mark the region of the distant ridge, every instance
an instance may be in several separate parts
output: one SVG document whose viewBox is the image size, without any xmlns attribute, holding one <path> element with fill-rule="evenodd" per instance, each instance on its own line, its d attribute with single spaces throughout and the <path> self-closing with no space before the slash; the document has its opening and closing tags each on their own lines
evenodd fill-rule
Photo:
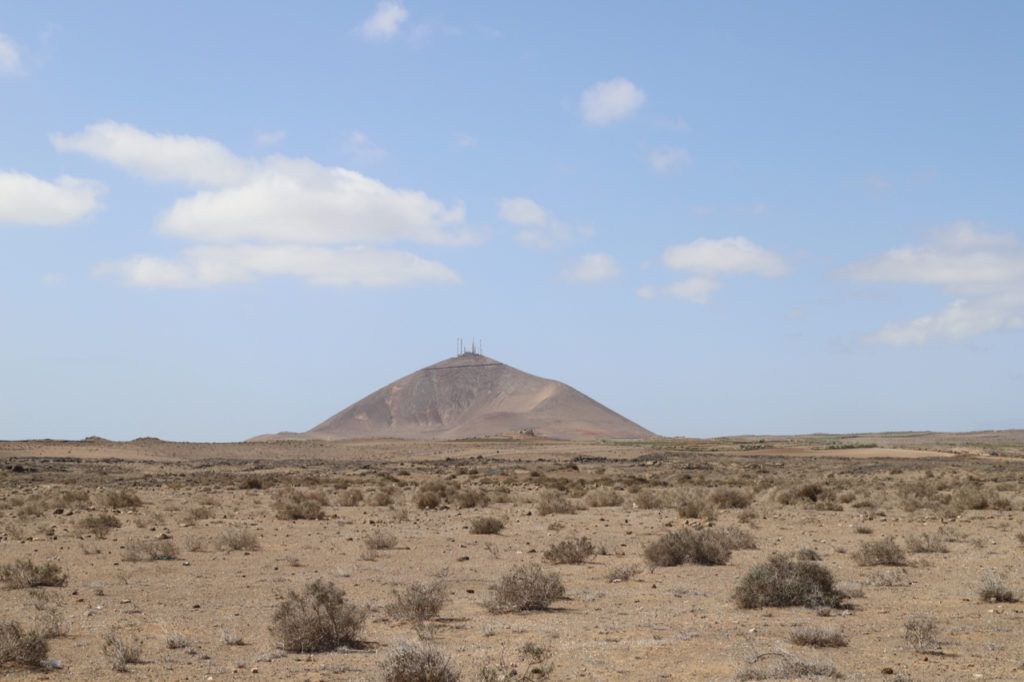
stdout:
<svg viewBox="0 0 1024 682">
<path fill-rule="evenodd" d="M 259 436 L 252 440 L 268 440 L 289 438 L 320 439 L 376 438 L 430 439 L 446 440 L 514 433 L 527 433 L 541 437 L 570 440 L 611 438 L 620 439 L 651 438 L 654 434 L 564 383 L 531 375 L 478 353 L 466 352 L 419 370 L 387 385 L 334 415 L 307 432 Z"/>
</svg>

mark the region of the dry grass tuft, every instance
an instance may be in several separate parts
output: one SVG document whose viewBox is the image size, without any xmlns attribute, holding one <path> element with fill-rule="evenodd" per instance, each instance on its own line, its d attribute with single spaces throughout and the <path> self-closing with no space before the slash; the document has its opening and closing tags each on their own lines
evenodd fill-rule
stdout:
<svg viewBox="0 0 1024 682">
<path fill-rule="evenodd" d="M 901 566 L 907 564 L 905 553 L 891 537 L 880 540 L 863 542 L 860 547 L 852 556 L 857 563 L 862 566 L 877 566 L 881 565 L 892 566 Z"/>
<path fill-rule="evenodd" d="M 402 620 L 418 624 L 437 617 L 448 600 L 447 586 L 442 580 L 429 583 L 416 582 L 410 585 L 400 592 L 396 590 L 393 594 L 395 600 L 386 607 L 386 613 L 391 617 L 397 620 Z"/>
<path fill-rule="evenodd" d="M 381 674 L 383 682 L 458 682 L 461 675 L 448 656 L 430 643 L 401 643 L 391 648 L 380 664 Z"/>
<path fill-rule="evenodd" d="M 544 559 L 555 564 L 581 564 L 585 562 L 596 553 L 596 549 L 587 537 L 574 537 L 562 541 L 552 546 L 544 552 Z"/>
<path fill-rule="evenodd" d="M 123 555 L 123 560 L 131 562 L 145 561 L 168 560 L 178 558 L 177 546 L 169 539 L 160 539 L 140 540 L 136 539 L 127 541 Z"/>
<path fill-rule="evenodd" d="M 308 653 L 334 650 L 343 645 L 355 644 L 366 618 L 366 610 L 345 601 L 343 592 L 332 583 L 319 579 L 306 585 L 301 592 L 289 591 L 285 601 L 275 609 L 270 630 L 286 651 L 297 653 Z"/>
<path fill-rule="evenodd" d="M 846 596 L 834 587 L 834 578 L 828 569 L 814 562 L 794 561 L 782 555 L 777 555 L 751 569 L 742 579 L 733 596 L 739 607 L 749 608 L 803 606 L 812 608 L 821 606 L 839 607 Z"/>
<path fill-rule="evenodd" d="M 812 626 L 806 626 L 795 629 L 790 635 L 790 642 L 797 645 L 817 647 L 819 648 L 844 647 L 848 645 L 848 640 L 841 629 L 836 629 Z"/>
<path fill-rule="evenodd" d="M 327 502 L 326 498 L 322 492 L 311 492 L 294 489 L 290 489 L 281 492 L 275 497 L 274 506 L 277 518 L 283 520 L 319 520 L 324 518 L 323 508 Z"/>
<path fill-rule="evenodd" d="M 112 670 L 119 672 L 126 672 L 128 664 L 142 662 L 142 641 L 134 634 L 123 638 L 113 629 L 105 635 L 102 651 Z"/>
<path fill-rule="evenodd" d="M 219 535 L 216 541 L 217 548 L 224 551 L 256 551 L 261 547 L 257 536 L 252 530 L 244 528 L 229 528 Z"/>
<path fill-rule="evenodd" d="M 1002 578 L 994 573 L 989 573 L 983 579 L 978 591 L 979 596 L 983 601 L 990 602 L 1001 602 L 1003 603 L 1016 602 L 1018 599 L 1015 593 L 1010 588 L 1006 586 Z"/>
<path fill-rule="evenodd" d="M 59 566 L 51 562 L 46 562 L 42 564 L 36 564 L 30 560 L 20 559 L 12 563 L 0 566 L 0 582 L 4 583 L 9 589 L 22 589 L 47 586 L 58 587 L 65 585 L 68 577 Z"/>
<path fill-rule="evenodd" d="M 911 618 L 904 624 L 904 639 L 908 646 L 918 653 L 934 651 L 941 647 L 939 639 L 939 629 L 937 621 L 930 617 L 918 615 Z"/>
<path fill-rule="evenodd" d="M 521 564 L 502 576 L 497 583 L 491 586 L 493 597 L 487 604 L 487 609 L 494 613 L 539 610 L 547 609 L 553 601 L 565 598 L 565 588 L 560 576 L 555 572 L 545 572 L 539 564 Z"/>
<path fill-rule="evenodd" d="M 17 621 L 0 621 L 0 664 L 11 663 L 31 667 L 38 667 L 47 656 L 49 648 L 46 639 L 39 633 L 34 631 L 26 632 Z"/>
<path fill-rule="evenodd" d="M 504 523 L 501 519 L 494 517 L 479 517 L 471 520 L 470 525 L 470 532 L 473 534 L 498 534 L 504 527 Z"/>
</svg>

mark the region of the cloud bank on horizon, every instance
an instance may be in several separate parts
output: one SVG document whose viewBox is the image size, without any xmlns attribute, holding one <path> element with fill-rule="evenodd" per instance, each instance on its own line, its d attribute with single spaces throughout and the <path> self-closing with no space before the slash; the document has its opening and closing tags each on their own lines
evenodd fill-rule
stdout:
<svg viewBox="0 0 1024 682">
<path fill-rule="evenodd" d="M 0 99 L 13 104 L 0 115 L 0 250 L 7 258 L 2 291 L 47 291 L 9 296 L 7 318 L 35 311 L 58 318 L 60 291 L 85 295 L 112 321 L 133 300 L 157 301 L 166 315 L 189 317 L 198 306 L 234 304 L 252 312 L 281 295 L 298 319 L 321 320 L 323 307 L 344 309 L 364 326 L 382 325 L 399 339 L 404 318 L 425 326 L 409 337 L 444 335 L 465 317 L 514 339 L 511 310 L 551 329 L 574 319 L 610 353 L 630 331 L 597 326 L 608 319 L 662 334 L 647 360 L 678 363 L 701 352 L 731 353 L 723 376 L 750 376 L 755 360 L 802 373 L 811 359 L 871 402 L 871 378 L 911 385 L 909 354 L 988 375 L 1012 364 L 1024 329 L 1024 249 L 1018 196 L 1022 135 L 1013 115 L 1023 96 L 995 86 L 1024 63 L 998 40 L 1024 9 L 989 7 L 983 13 L 943 7 L 930 34 L 908 37 L 915 9 L 902 6 L 886 31 L 849 8 L 828 7 L 827 18 L 793 15 L 771 40 L 753 26 L 788 12 L 743 2 L 747 19 L 713 7 L 664 7 L 647 17 L 612 7 L 587 18 L 560 7 L 431 7 L 381 0 L 286 17 L 268 7 L 255 7 L 241 36 L 211 37 L 237 18 L 221 7 L 196 24 L 200 4 L 145 10 L 135 7 L 106 27 L 75 5 L 12 8 L 0 20 Z M 669 340 L 699 330 L 723 342 L 678 350 Z M 119 43 L 116 35 L 138 26 L 137 42 Z M 1008 396 L 1023 377 L 1011 376 L 996 395 Z M 926 418 L 924 407 L 904 410 L 905 419 Z M 968 24 L 985 28 L 974 38 L 957 31 Z M 229 314 L 213 325 L 233 336 Z M 962 42 L 954 55 L 941 46 L 954 37 Z M 867 359 L 883 357 L 885 368 L 868 370 Z M 775 423 L 805 423 L 774 412 Z M 864 34 L 874 36 L 876 51 L 866 52 Z M 7 356 L 25 355 L 25 348 L 9 344 Z M 572 36 L 544 28 L 573 25 Z M 754 324 L 762 341 L 744 337 Z M 574 330 L 558 334 L 570 346 Z"/>
</svg>

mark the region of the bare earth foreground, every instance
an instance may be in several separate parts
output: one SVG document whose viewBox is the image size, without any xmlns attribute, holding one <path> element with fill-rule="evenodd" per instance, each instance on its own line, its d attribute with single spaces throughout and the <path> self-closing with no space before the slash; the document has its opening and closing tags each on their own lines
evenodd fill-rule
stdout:
<svg viewBox="0 0 1024 682">
<path fill-rule="evenodd" d="M 856 680 L 1024 680 L 1024 607 L 1014 599 L 1024 592 L 1024 431 L 980 434 L 887 434 L 629 442 L 568 442 L 518 438 L 420 442 L 395 440 L 218 444 L 169 443 L 156 440 L 0 442 L 0 620 L 46 632 L 53 670 L 3 662 L 0 673 L 14 679 L 211 679 L 384 680 L 382 664 L 405 642 L 429 642 L 450 658 L 464 680 L 647 680 L 778 679 L 830 675 Z M 332 582 L 368 614 L 354 645 L 319 653 L 287 653 L 271 628 L 278 605 L 316 579 Z M 811 560 L 831 573 L 846 602 L 839 606 L 741 608 L 733 595 L 747 572 L 777 554 Z M 737 541 L 721 563 L 651 567 L 644 550 L 667 532 L 711 528 Z M 522 564 L 559 575 L 566 594 L 546 609 L 521 611 L 488 609 L 497 580 Z M 437 616 L 418 623 L 408 610 L 393 608 L 397 596 L 417 581 L 448 597 Z M 67 576 L 63 586 L 17 587 L 19 559 L 41 568 L 52 562 Z M 586 537 L 594 552 L 579 563 L 559 563 L 553 544 Z M 142 654 L 115 673 L 112 640 L 130 644 L 137 637 Z M 504 522 L 496 535 L 471 532 L 484 516 Z"/>
</svg>

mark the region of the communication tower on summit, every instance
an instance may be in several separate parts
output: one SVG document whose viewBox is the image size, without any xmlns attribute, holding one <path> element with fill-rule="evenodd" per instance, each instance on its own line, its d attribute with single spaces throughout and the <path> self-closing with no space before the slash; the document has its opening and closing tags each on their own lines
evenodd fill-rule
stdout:
<svg viewBox="0 0 1024 682">
<path fill-rule="evenodd" d="M 463 340 L 461 337 L 457 339 L 457 356 L 468 355 L 483 355 L 483 350 L 482 339 L 478 343 L 475 338 L 471 340 L 471 345 L 469 350 L 467 350 Z"/>
</svg>

